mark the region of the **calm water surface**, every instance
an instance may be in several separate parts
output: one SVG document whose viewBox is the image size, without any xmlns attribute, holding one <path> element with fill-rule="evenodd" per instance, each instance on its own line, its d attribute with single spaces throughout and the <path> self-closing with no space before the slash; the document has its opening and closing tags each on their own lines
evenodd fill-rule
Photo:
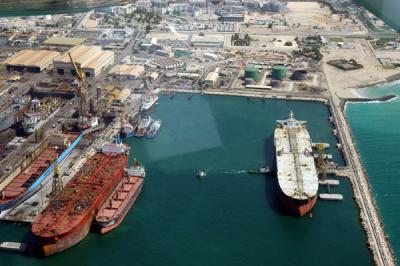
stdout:
<svg viewBox="0 0 400 266">
<path fill-rule="evenodd" d="M 171 99 L 163 95 L 153 117 L 162 119 L 163 125 L 159 135 L 153 140 L 132 138 L 126 142 L 133 147 L 131 161 L 135 157 L 144 163 L 148 174 L 140 197 L 122 225 L 110 234 L 103 236 L 92 233 L 77 246 L 61 254 L 45 259 L 26 257 L 12 253 L 0 252 L 1 265 L 109 265 L 111 261 L 118 265 L 266 265 L 372 265 L 372 260 L 365 243 L 365 237 L 359 221 L 359 212 L 353 200 L 351 187 L 347 179 L 340 179 L 340 186 L 333 191 L 343 194 L 345 200 L 341 202 L 318 202 L 313 212 L 313 218 L 299 218 L 282 215 L 278 206 L 274 192 L 274 177 L 247 175 L 246 170 L 272 164 L 273 146 L 273 134 L 276 119 L 285 119 L 292 108 L 298 119 L 308 120 L 308 128 L 314 140 L 329 142 L 334 148 L 336 141 L 331 132 L 332 128 L 328 120 L 328 112 L 325 104 L 290 101 L 250 99 L 235 97 L 209 96 L 195 96 L 188 101 L 188 95 L 180 94 Z M 6 224 L 0 224 L 0 241 L 18 241 L 28 231 L 29 227 Z M 195 177 L 197 169 L 208 169 L 208 174 L 202 181 Z M 333 154 L 336 162 L 343 163 L 342 156 L 332 147 L 329 152 Z"/>
<path fill-rule="evenodd" d="M 400 177 L 399 173 L 400 167 L 400 101 L 397 99 L 392 101 L 383 103 L 351 103 L 346 105 L 346 113 L 364 165 L 366 169 L 370 181 L 382 216 L 385 228 L 397 258 L 400 258 L 400 203 Z M 390 94 L 400 95 L 400 83 L 396 82 L 388 85 L 366 89 L 362 91 L 363 95 L 374 97 Z"/>
</svg>

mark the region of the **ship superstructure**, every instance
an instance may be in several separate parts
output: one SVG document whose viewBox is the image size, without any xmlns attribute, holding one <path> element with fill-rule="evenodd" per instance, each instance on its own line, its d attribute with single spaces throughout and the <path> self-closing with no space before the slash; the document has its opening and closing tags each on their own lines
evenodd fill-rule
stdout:
<svg viewBox="0 0 400 266">
<path fill-rule="evenodd" d="M 312 142 L 309 134 L 305 126 L 306 121 L 295 120 L 293 112 L 290 112 L 288 120 L 277 120 L 278 125 L 275 131 L 274 138 L 276 153 L 277 179 L 279 196 L 282 203 L 291 214 L 302 216 L 311 210 L 316 203 L 318 187 L 318 177 L 312 152 Z"/>
<path fill-rule="evenodd" d="M 15 122 L 17 122 L 19 118 L 20 118 L 27 107 L 29 103 L 30 99 L 29 97 L 21 97 L 16 96 L 12 97 L 12 103 L 10 107 L 1 111 L 0 112 L 0 132 L 1 132 L 13 126 Z"/>
</svg>

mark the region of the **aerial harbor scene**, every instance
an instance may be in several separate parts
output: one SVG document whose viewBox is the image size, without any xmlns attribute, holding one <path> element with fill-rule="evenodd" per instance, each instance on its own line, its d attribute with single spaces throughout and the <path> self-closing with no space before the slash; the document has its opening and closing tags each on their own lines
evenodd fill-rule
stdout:
<svg viewBox="0 0 400 266">
<path fill-rule="evenodd" d="M 129 0 L 124 1 L 34 0 L 4 1 L 0 6 L 0 265 L 182 265 L 396 265 L 400 254 L 399 204 L 400 106 L 400 24 L 396 19 L 399 2 L 387 0 L 320 0 L 316 1 L 256 0 Z"/>
</svg>

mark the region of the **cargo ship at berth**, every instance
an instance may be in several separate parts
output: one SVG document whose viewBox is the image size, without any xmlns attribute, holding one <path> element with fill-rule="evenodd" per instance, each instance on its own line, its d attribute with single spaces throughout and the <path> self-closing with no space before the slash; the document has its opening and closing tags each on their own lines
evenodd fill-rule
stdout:
<svg viewBox="0 0 400 266">
<path fill-rule="evenodd" d="M 96 214 L 109 196 L 113 193 L 114 189 L 121 180 L 128 162 L 128 148 L 117 140 L 112 143 L 99 147 L 97 153 L 86 162 L 81 169 L 58 195 L 51 200 L 48 206 L 42 213 L 37 216 L 32 225 L 32 232 L 35 237 L 38 249 L 43 255 L 48 256 L 61 252 L 73 246 L 81 241 L 88 233 Z"/>
<path fill-rule="evenodd" d="M 109 197 L 100 209 L 95 218 L 100 233 L 104 234 L 118 227 L 124 219 L 128 212 L 135 202 L 138 196 L 140 195 L 144 180 L 145 174 L 145 170 L 135 159 L 134 166 L 128 169 L 125 169 L 124 177 L 117 186 L 113 193 Z"/>
<path fill-rule="evenodd" d="M 274 141 L 276 152 L 276 158 L 278 194 L 281 203 L 290 214 L 298 216 L 302 216 L 310 211 L 314 206 L 317 200 L 318 184 L 318 177 L 312 152 L 312 142 L 309 134 L 305 126 L 306 121 L 300 121 L 295 119 L 292 110 L 287 120 L 277 120 L 277 127 L 274 134 Z"/>
</svg>

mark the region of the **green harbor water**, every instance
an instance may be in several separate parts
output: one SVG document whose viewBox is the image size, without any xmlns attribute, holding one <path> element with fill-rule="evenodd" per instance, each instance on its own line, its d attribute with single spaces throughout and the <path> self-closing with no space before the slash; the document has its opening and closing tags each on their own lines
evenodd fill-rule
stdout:
<svg viewBox="0 0 400 266">
<path fill-rule="evenodd" d="M 398 31 L 400 30 L 400 22 L 398 18 L 399 14 L 400 6 L 400 1 L 398 0 L 355 0 L 359 3 L 370 10 L 370 11 L 383 20 L 389 25 Z"/>
<path fill-rule="evenodd" d="M 400 204 L 400 178 L 399 174 L 400 164 L 400 101 L 396 99 L 391 101 L 382 103 L 348 103 L 346 107 L 346 112 L 353 134 L 355 140 L 370 181 L 383 221 L 385 229 L 397 258 L 400 258 Z M 392 94 L 400 96 L 400 83 L 396 82 L 390 84 L 366 89 L 360 92 L 366 96 L 375 97 Z"/>
<path fill-rule="evenodd" d="M 343 164 L 341 154 L 335 149 L 336 140 L 331 133 L 332 128 L 328 120 L 328 111 L 325 104 L 293 101 L 249 99 L 240 97 L 208 96 L 195 95 L 190 100 L 186 94 L 178 94 L 172 99 L 168 96 L 161 97 L 153 117 L 162 120 L 163 124 L 158 136 L 152 140 L 131 138 L 126 141 L 132 147 L 131 160 L 135 157 L 145 165 L 147 174 L 142 193 L 121 226 L 104 237 L 93 232 L 81 243 L 61 254 L 48 258 L 42 259 L 6 252 L 0 252 L 0 265 L 111 265 L 195 265 L 372 265 L 372 258 L 366 246 L 364 233 L 359 221 L 359 212 L 353 199 L 351 185 L 346 179 L 341 178 L 339 187 L 333 188 L 333 192 L 342 193 L 345 197 L 343 202 L 329 202 L 319 201 L 313 211 L 313 218 L 285 216 L 276 202 L 274 176 L 248 175 L 245 170 L 273 164 L 273 134 L 277 119 L 285 119 L 292 108 L 298 120 L 308 120 L 308 129 L 314 141 L 323 141 L 331 144 L 329 151 L 338 163 Z M 29 230 L 27 226 L 0 223 L 0 241 L 20 241 Z M 195 177 L 198 169 L 206 169 L 209 173 L 201 180 Z"/>
</svg>

